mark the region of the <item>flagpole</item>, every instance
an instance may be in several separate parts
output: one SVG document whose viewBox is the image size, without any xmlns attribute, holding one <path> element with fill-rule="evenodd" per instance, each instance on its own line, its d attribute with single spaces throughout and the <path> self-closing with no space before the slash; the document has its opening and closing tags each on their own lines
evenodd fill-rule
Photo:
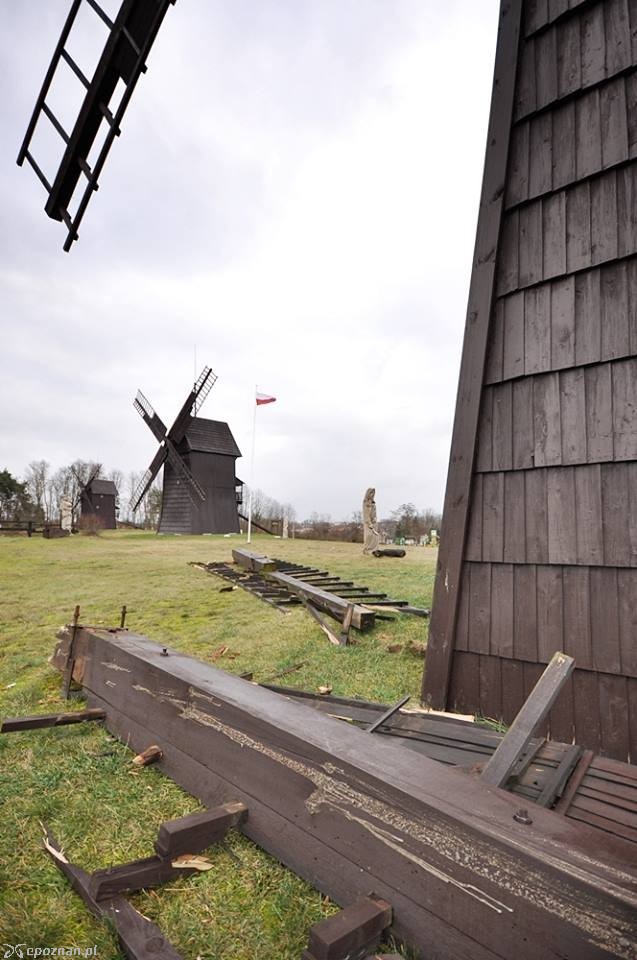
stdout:
<svg viewBox="0 0 637 960">
<path fill-rule="evenodd" d="M 251 543 L 252 512 L 253 502 L 254 470 L 255 448 L 256 426 L 256 416 L 257 406 L 256 397 L 258 390 L 258 385 L 255 385 L 255 394 L 253 400 L 253 422 L 252 439 L 251 458 L 250 475 L 249 494 L 248 515 L 247 538 L 247 544 Z"/>
</svg>

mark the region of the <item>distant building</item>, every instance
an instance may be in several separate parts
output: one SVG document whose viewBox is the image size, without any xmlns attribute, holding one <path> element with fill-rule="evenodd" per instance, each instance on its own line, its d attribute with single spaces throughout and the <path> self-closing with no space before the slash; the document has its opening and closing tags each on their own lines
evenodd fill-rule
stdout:
<svg viewBox="0 0 637 960">
<path fill-rule="evenodd" d="M 80 527 L 98 526 L 102 529 L 116 529 L 117 500 L 118 492 L 113 481 L 96 478 L 92 478 L 83 489 L 80 498 Z"/>
<path fill-rule="evenodd" d="M 160 533 L 196 534 L 205 533 L 239 533 L 238 507 L 242 498 L 242 483 L 236 476 L 235 460 L 242 455 L 227 423 L 198 417 L 191 419 L 183 438 L 176 448 L 181 461 L 204 492 L 205 499 L 195 502 L 180 474 L 167 459 L 164 466 L 162 508 L 159 529 Z"/>
</svg>

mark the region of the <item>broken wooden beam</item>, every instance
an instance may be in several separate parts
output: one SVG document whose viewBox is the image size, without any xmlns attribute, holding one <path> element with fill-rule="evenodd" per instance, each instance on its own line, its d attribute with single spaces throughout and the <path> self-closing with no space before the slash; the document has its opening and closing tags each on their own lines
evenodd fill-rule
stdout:
<svg viewBox="0 0 637 960">
<path fill-rule="evenodd" d="M 392 919 L 392 909 L 390 903 L 369 895 L 349 905 L 336 914 L 313 925 L 310 930 L 308 948 L 302 953 L 302 960 L 346 960 L 350 958 L 359 957 L 371 950 L 379 943 L 384 932 L 390 926 Z"/>
<path fill-rule="evenodd" d="M 201 812 L 197 812 L 162 824 L 154 845 L 158 855 L 164 858 L 173 858 L 187 853 L 192 854 L 198 853 L 215 843 L 221 842 L 230 829 L 243 823 L 248 816 L 248 808 L 242 802 L 231 802 Z"/>
<path fill-rule="evenodd" d="M 163 657 L 161 646 L 138 634 L 85 627 L 78 632 L 78 655 L 83 659 L 83 683 L 90 705 L 107 709 L 107 728 L 135 749 L 154 740 L 165 751 L 161 769 L 204 803 L 241 800 L 251 812 L 241 831 L 341 906 L 372 891 L 393 906 L 392 935 L 424 956 L 433 955 L 442 960 L 497 960 L 514 955 L 517 960 L 561 960 L 566 956 L 587 960 L 634 960 L 633 944 L 637 938 L 637 876 L 633 844 L 540 807 L 533 808 L 532 825 L 515 821 L 519 798 L 377 737 L 254 685 L 172 649 Z M 56 661 L 63 660 L 70 631 L 63 633 Z"/>
<path fill-rule="evenodd" d="M 309 584 L 285 573 L 276 571 L 268 574 L 269 579 L 284 586 L 293 594 L 307 600 L 320 609 L 332 614 L 342 622 L 350 604 L 348 600 Z M 373 627 L 375 619 L 375 612 L 360 605 L 356 604 L 352 612 L 351 626 L 359 630 L 365 630 Z"/>
<path fill-rule="evenodd" d="M 82 899 L 89 910 L 95 917 L 107 919 L 113 924 L 121 947 L 125 955 L 132 960 L 181 960 L 181 956 L 163 935 L 159 927 L 141 914 L 123 896 L 117 896 L 99 903 L 93 896 L 90 890 L 91 876 L 79 867 L 69 862 L 56 840 L 49 832 L 45 831 L 45 848 L 58 868 L 66 877 L 75 891 Z"/>
<path fill-rule="evenodd" d="M 118 895 L 156 887 L 182 876 L 188 876 L 197 872 L 197 867 L 176 866 L 170 861 L 157 856 L 154 856 L 94 871 L 91 875 L 89 883 L 89 894 L 97 901 L 106 900 Z"/>
<path fill-rule="evenodd" d="M 341 639 L 341 637 L 336 635 L 330 627 L 322 614 L 310 601 L 302 597 L 301 601 L 305 609 L 316 622 L 332 644 L 339 646 L 344 644 Z"/>
<path fill-rule="evenodd" d="M 105 711 L 101 709 L 88 709 L 86 710 L 72 712 L 9 718 L 4 719 L 0 727 L 0 733 L 4 733 L 68 725 L 104 719 Z"/>
<path fill-rule="evenodd" d="M 499 787 L 504 786 L 511 775 L 518 760 L 526 749 L 536 729 L 548 715 L 562 688 L 573 671 L 575 663 L 574 659 L 561 652 L 556 652 L 526 700 L 496 751 L 490 759 L 482 772 L 481 777 L 484 782 Z"/>
<path fill-rule="evenodd" d="M 233 561 L 244 569 L 261 573 L 267 572 L 275 570 L 277 565 L 276 561 L 271 559 L 264 555 L 244 549 L 232 549 Z"/>
</svg>

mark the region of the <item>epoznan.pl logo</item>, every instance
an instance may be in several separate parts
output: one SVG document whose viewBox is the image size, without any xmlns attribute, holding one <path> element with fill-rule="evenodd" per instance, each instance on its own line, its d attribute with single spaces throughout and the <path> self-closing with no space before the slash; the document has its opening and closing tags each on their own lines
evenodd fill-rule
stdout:
<svg viewBox="0 0 637 960">
<path fill-rule="evenodd" d="M 74 956 L 87 958 L 96 956 L 97 946 L 87 948 L 71 947 L 30 947 L 24 943 L 12 945 L 4 943 L 0 947 L 6 948 L 3 956 L 3 960 L 10 960 L 15 957 L 20 959 L 25 958 L 60 957 L 70 957 Z"/>
</svg>

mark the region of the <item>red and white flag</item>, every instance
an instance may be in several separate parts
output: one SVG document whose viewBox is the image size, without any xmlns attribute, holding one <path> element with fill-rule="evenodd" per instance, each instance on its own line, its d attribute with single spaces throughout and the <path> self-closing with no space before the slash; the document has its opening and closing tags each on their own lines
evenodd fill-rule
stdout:
<svg viewBox="0 0 637 960">
<path fill-rule="evenodd" d="M 256 404 L 257 406 L 271 403 L 276 401 L 276 397 L 264 393 L 256 392 Z"/>
</svg>

